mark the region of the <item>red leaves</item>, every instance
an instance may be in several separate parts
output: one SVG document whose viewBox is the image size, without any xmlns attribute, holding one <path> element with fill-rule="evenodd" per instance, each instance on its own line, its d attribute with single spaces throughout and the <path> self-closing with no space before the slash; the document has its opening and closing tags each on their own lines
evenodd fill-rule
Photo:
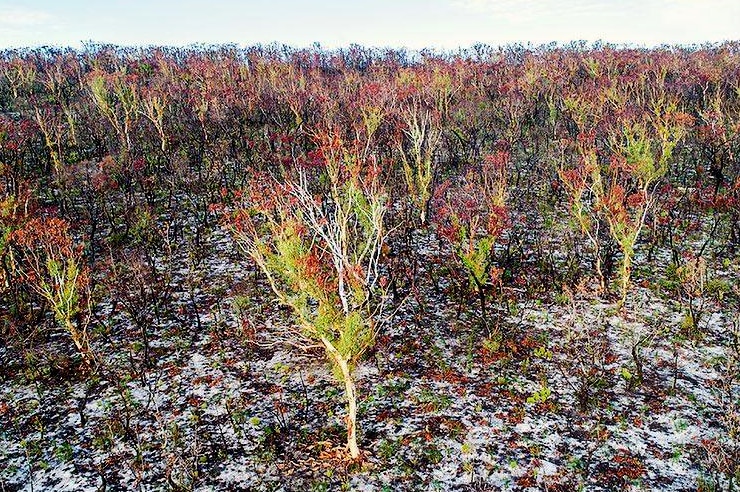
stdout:
<svg viewBox="0 0 740 492">
<path fill-rule="evenodd" d="M 0 161 L 3 161 L 2 156 L 4 152 L 17 152 L 27 146 L 28 144 L 37 139 L 38 131 L 38 127 L 32 120 L 24 119 L 16 120 L 0 113 Z"/>
<path fill-rule="evenodd" d="M 583 190 L 586 186 L 586 177 L 583 172 L 583 168 L 573 168 L 571 169 L 563 170 L 560 174 L 561 179 L 566 187 L 570 189 L 577 190 Z"/>
<path fill-rule="evenodd" d="M 641 206 L 645 204 L 645 195 L 640 192 L 630 194 L 625 201 L 627 208 L 636 208 Z"/>
<path fill-rule="evenodd" d="M 11 236 L 11 241 L 17 246 L 31 250 L 42 249 L 55 250 L 64 255 L 73 255 L 73 250 L 72 241 L 69 234 L 69 225 L 65 220 L 53 217 L 51 218 L 36 218 L 31 220 L 20 229 L 15 231 Z"/>
<path fill-rule="evenodd" d="M 499 204 L 485 187 L 478 173 L 468 173 L 462 185 L 454 186 L 451 181 L 447 181 L 437 188 L 434 201 L 438 216 L 437 225 L 439 234 L 450 242 L 455 243 L 459 241 L 461 228 L 467 229 L 466 234 L 478 235 L 481 231 L 477 230 L 476 226 L 481 226 L 485 229 L 485 233 L 492 236 L 498 236 L 508 224 L 508 211 L 506 207 Z"/>
<path fill-rule="evenodd" d="M 497 150 L 495 153 L 489 154 L 484 157 L 484 172 L 499 172 L 504 169 L 510 160 L 510 151 L 506 150 Z"/>
<path fill-rule="evenodd" d="M 594 146 L 596 139 L 596 131 L 592 129 L 591 130 L 579 132 L 576 138 L 576 142 L 580 145 L 585 146 Z"/>
<path fill-rule="evenodd" d="M 673 124 L 680 127 L 687 128 L 691 127 L 695 122 L 695 118 L 688 113 L 684 112 L 677 112 L 670 115 L 669 114 L 669 118 Z"/>
<path fill-rule="evenodd" d="M 332 292 L 335 288 L 336 282 L 333 278 L 333 273 L 328 266 L 329 264 L 325 254 L 321 254 L 316 248 L 310 252 L 299 260 L 302 270 L 301 276 L 306 279 L 314 281 L 323 292 Z"/>
<path fill-rule="evenodd" d="M 369 82 L 360 87 L 359 94 L 360 100 L 369 103 L 378 103 L 381 96 L 384 90 L 380 83 L 376 82 Z"/>
<path fill-rule="evenodd" d="M 145 168 L 146 162 L 143 158 L 138 158 L 132 163 L 132 167 L 133 171 L 138 173 L 142 171 Z"/>
<path fill-rule="evenodd" d="M 609 483 L 619 483 L 620 481 L 625 484 L 640 478 L 646 473 L 646 469 L 642 461 L 627 450 L 619 450 L 612 459 L 612 463 L 608 471 L 605 472 L 606 478 Z"/>
<path fill-rule="evenodd" d="M 308 151 L 306 159 L 301 161 L 302 167 L 308 170 L 311 169 L 316 169 L 324 167 L 326 163 L 326 160 L 322 149 L 319 148 Z"/>
<path fill-rule="evenodd" d="M 488 221 L 486 224 L 486 229 L 491 236 L 499 236 L 509 224 L 508 209 L 503 206 L 491 206 L 488 215 Z"/>
<path fill-rule="evenodd" d="M 626 207 L 626 190 L 619 184 L 614 184 L 602 198 L 601 206 L 605 208 L 610 217 L 617 223 L 626 224 L 629 220 Z"/>
<path fill-rule="evenodd" d="M 71 234 L 70 225 L 66 220 L 54 217 L 44 217 L 31 219 L 19 229 L 12 232 L 10 236 L 10 242 L 19 252 L 19 264 L 22 277 L 33 289 L 39 292 L 46 288 L 62 288 L 56 283 L 70 281 L 66 278 L 50 281 L 46 278 L 54 273 L 50 265 L 56 264 L 60 274 L 73 262 L 78 270 L 74 283 L 82 291 L 89 283 L 89 272 L 87 268 L 82 266 L 82 248 L 74 245 Z"/>
</svg>

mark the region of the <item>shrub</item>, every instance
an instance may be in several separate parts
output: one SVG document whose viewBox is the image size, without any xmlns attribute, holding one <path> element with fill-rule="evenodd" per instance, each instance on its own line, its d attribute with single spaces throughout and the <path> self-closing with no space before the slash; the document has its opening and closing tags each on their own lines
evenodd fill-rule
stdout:
<svg viewBox="0 0 740 492">
<path fill-rule="evenodd" d="M 471 287 L 476 293 L 479 300 L 482 318 L 487 323 L 486 292 L 500 280 L 501 270 L 495 267 L 495 245 L 507 225 L 508 215 L 505 202 L 506 198 L 506 165 L 509 160 L 509 153 L 505 151 L 498 151 L 487 156 L 480 168 L 470 168 L 458 184 L 448 181 L 439 188 L 435 200 L 439 209 L 437 223 L 439 235 L 451 245 L 455 258 L 466 273 Z"/>
<path fill-rule="evenodd" d="M 403 131 L 408 144 L 406 149 L 403 144 L 399 144 L 399 152 L 401 159 L 404 177 L 408 193 L 412 201 L 414 208 L 419 214 L 419 218 L 422 225 L 426 225 L 429 203 L 433 194 L 433 183 L 436 171 L 435 162 L 435 151 L 440 141 L 441 133 L 440 125 L 431 112 L 414 106 L 405 113 L 405 127 Z"/>
<path fill-rule="evenodd" d="M 569 208 L 575 224 L 575 229 L 585 236 L 593 250 L 596 274 L 599 282 L 599 293 L 607 290 L 606 272 L 604 268 L 604 246 L 602 236 L 602 219 L 598 212 L 598 204 L 604 193 L 604 186 L 597 153 L 594 132 L 578 134 L 575 145 L 577 162 L 575 166 L 569 168 L 561 164 L 558 170 L 558 175 L 569 200 Z"/>
<path fill-rule="evenodd" d="M 65 220 L 57 218 L 35 218 L 26 223 L 23 227 L 13 232 L 10 240 L 19 253 L 17 257 L 20 275 L 28 286 L 37 294 L 48 303 L 57 323 L 67 331 L 80 354 L 89 365 L 92 361 L 92 356 L 87 329 L 90 321 L 91 311 L 91 293 L 89 273 L 83 262 L 81 248 L 74 246 L 70 233 L 70 226 Z"/>
<path fill-rule="evenodd" d="M 690 117 L 683 113 L 678 112 L 676 103 L 660 101 L 655 103 L 651 109 L 635 121 L 626 121 L 621 135 L 613 134 L 611 138 L 611 144 L 615 153 L 605 177 L 608 184 L 603 188 L 604 194 L 599 197 L 601 209 L 608 224 L 610 234 L 620 248 L 623 256 L 620 266 L 620 306 L 624 305 L 629 286 L 634 249 L 639 236 L 656 201 L 656 192 L 662 178 L 666 175 L 675 147 L 683 136 Z"/>
<path fill-rule="evenodd" d="M 356 433 L 357 402 L 353 370 L 359 358 L 374 344 L 385 301 L 384 284 L 380 269 L 381 254 L 386 237 L 382 221 L 387 209 L 386 196 L 378 176 L 379 171 L 372 159 L 365 160 L 361 153 L 345 147 L 341 139 L 332 136 L 320 139 L 320 146 L 310 167 L 302 167 L 280 181 L 262 176 L 253 182 L 249 204 L 237 211 L 234 232 L 243 249 L 260 267 L 278 300 L 291 309 L 298 321 L 298 330 L 286 329 L 283 334 L 287 343 L 304 347 L 317 346 L 323 347 L 337 377 L 344 385 L 347 402 L 347 445 L 352 459 L 359 457 Z"/>
</svg>

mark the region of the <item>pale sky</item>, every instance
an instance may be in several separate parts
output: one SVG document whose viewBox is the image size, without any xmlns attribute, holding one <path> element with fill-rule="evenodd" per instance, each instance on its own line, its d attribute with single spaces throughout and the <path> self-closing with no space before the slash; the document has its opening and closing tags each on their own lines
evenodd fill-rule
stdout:
<svg viewBox="0 0 740 492">
<path fill-rule="evenodd" d="M 740 39 L 740 0 L 325 0 L 205 0 L 0 0 L 0 48 L 47 45 L 80 47 L 83 42 L 109 43 L 123 45 L 175 45 L 229 43 L 244 45 L 280 43 L 306 48 L 316 42 L 327 48 L 343 47 L 353 43 L 374 47 L 455 49 L 479 43 L 498 45 L 517 42 L 538 44 L 579 40 L 650 46 L 665 44 L 688 44 Z"/>
</svg>

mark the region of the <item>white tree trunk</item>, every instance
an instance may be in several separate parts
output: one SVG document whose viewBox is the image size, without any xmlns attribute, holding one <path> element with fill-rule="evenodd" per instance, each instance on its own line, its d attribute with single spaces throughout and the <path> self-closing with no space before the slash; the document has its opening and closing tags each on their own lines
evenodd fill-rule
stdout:
<svg viewBox="0 0 740 492">
<path fill-rule="evenodd" d="M 348 411 L 346 419 L 347 429 L 347 445 L 350 455 L 353 460 L 359 458 L 360 452 L 358 447 L 356 434 L 357 428 L 357 405 L 355 389 L 355 385 L 346 362 L 342 361 L 341 368 L 345 385 L 345 393 L 347 401 L 347 407 Z"/>
<path fill-rule="evenodd" d="M 322 338 L 322 342 L 341 372 L 345 388 L 345 395 L 347 403 L 347 414 L 346 418 L 347 434 L 347 447 L 351 458 L 354 460 L 359 458 L 360 454 L 359 448 L 357 442 L 357 402 L 354 382 L 351 373 L 348 362 L 327 338 Z"/>
</svg>

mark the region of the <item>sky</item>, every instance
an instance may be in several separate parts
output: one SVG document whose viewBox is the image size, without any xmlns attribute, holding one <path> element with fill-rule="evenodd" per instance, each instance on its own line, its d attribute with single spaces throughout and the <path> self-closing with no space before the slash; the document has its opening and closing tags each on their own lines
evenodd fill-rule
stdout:
<svg viewBox="0 0 740 492">
<path fill-rule="evenodd" d="M 80 47 L 87 42 L 127 45 L 175 45 L 235 43 L 241 45 L 280 43 L 296 47 L 307 47 L 317 43 L 329 49 L 356 44 L 377 47 L 454 50 L 482 43 L 495 46 L 513 43 L 538 44 L 584 40 L 649 47 L 664 44 L 692 44 L 740 39 L 740 0 L 324 0 L 207 0 L 0 0 L 0 48 L 43 46 Z"/>
</svg>

